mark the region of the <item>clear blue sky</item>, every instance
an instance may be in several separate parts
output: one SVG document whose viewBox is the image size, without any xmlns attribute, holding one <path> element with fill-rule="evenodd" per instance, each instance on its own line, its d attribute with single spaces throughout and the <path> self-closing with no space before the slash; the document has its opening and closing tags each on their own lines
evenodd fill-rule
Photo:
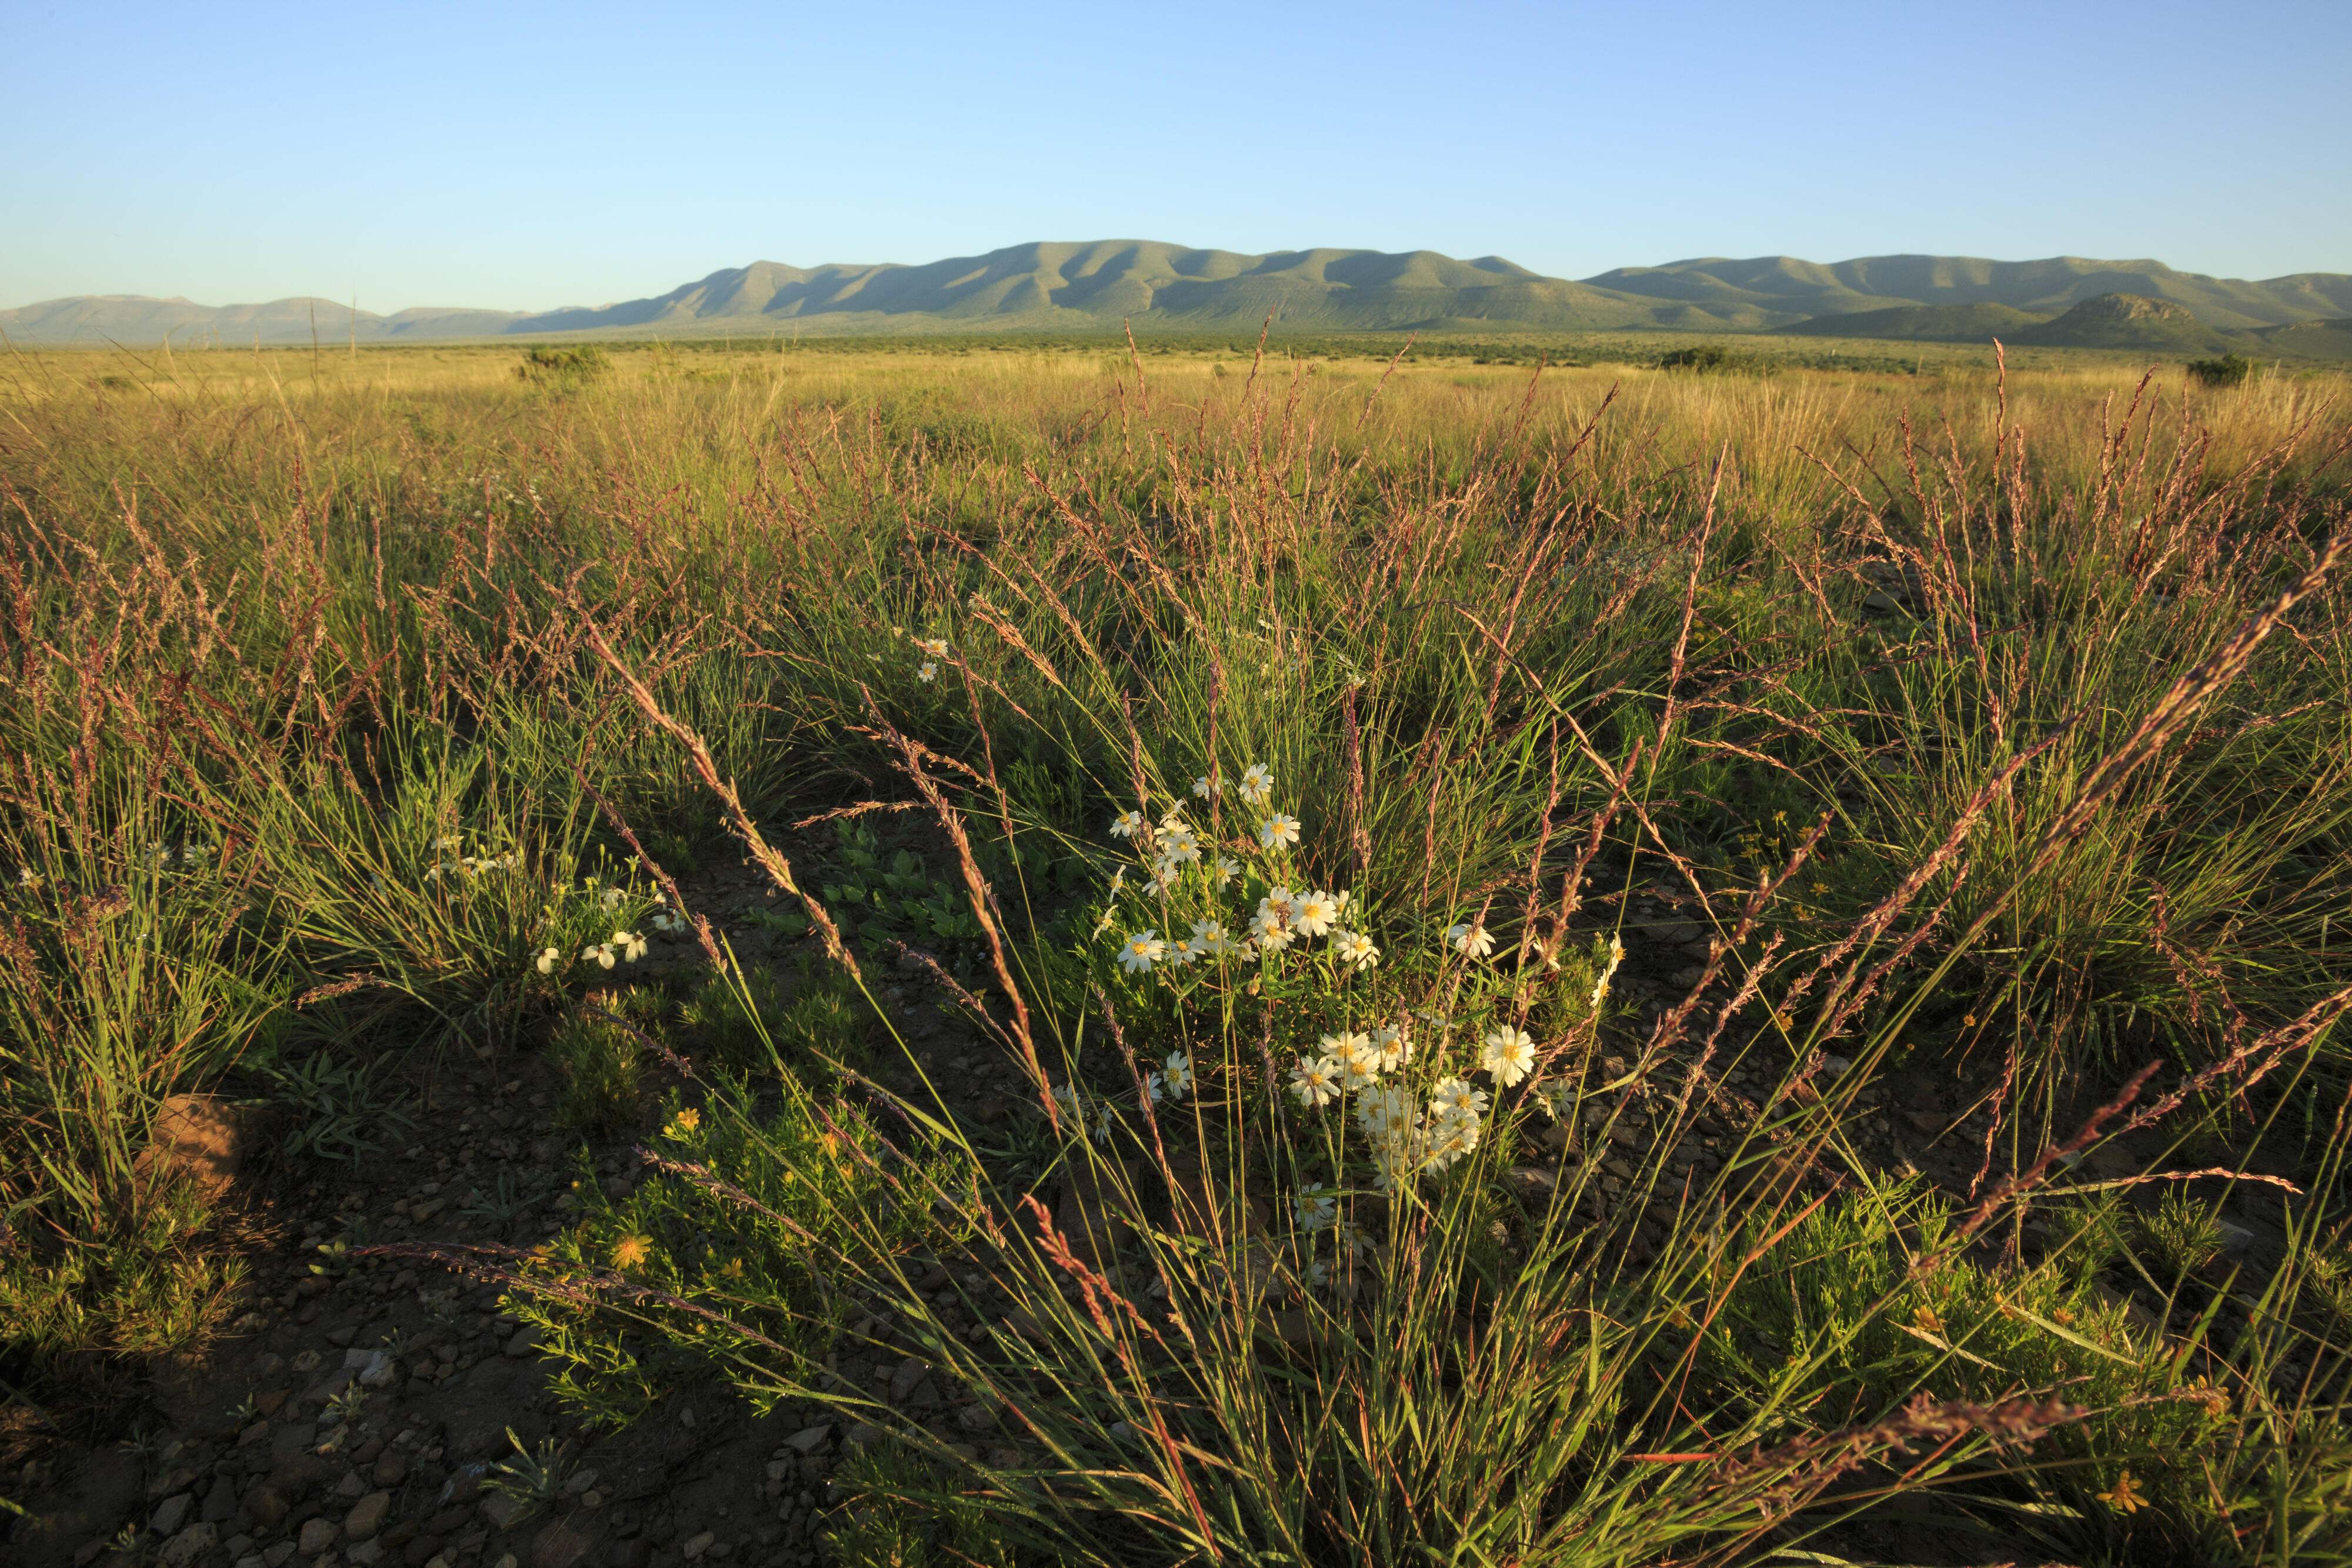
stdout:
<svg viewBox="0 0 2352 1568">
<path fill-rule="evenodd" d="M 374 308 L 459 304 L 528 308 L 635 298 L 745 261 L 920 261 L 1034 239 L 1143 237 L 1248 251 L 1323 245 L 1499 255 L 1555 276 L 1703 255 L 1792 254 L 1822 260 L 1893 252 L 2147 257 L 2231 277 L 2352 268 L 2352 2 L 1849 4 L 1105 5 L 208 5 L 200 0 L 0 0 L 0 307 L 86 291 L 185 296 L 211 305 L 315 292 Z"/>
</svg>

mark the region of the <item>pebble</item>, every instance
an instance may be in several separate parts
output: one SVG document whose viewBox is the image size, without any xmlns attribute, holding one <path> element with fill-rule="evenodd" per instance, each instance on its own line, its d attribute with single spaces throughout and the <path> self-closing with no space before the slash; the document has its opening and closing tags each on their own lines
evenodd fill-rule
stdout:
<svg viewBox="0 0 2352 1568">
<path fill-rule="evenodd" d="M 786 1445 L 804 1456 L 813 1454 L 826 1444 L 833 1435 L 833 1425 L 827 1424 L 804 1428 L 786 1439 Z"/>
<path fill-rule="evenodd" d="M 303 1556 L 315 1556 L 325 1552 L 333 1542 L 335 1536 L 335 1526 L 324 1518 L 314 1517 L 303 1524 L 299 1534 L 297 1546 Z"/>
<path fill-rule="evenodd" d="M 344 1531 L 354 1541 L 367 1541 L 373 1537 L 382 1527 L 392 1500 L 391 1493 L 385 1490 L 367 1493 L 352 1510 L 344 1521 Z"/>
<path fill-rule="evenodd" d="M 179 1531 L 194 1502 L 193 1493 L 183 1492 L 165 1499 L 153 1512 L 149 1522 L 151 1530 L 159 1536 L 171 1536 Z"/>
<path fill-rule="evenodd" d="M 713 1531 L 705 1530 L 688 1539 L 680 1548 L 681 1555 L 688 1562 L 699 1560 L 715 1544 L 716 1537 Z"/>
<path fill-rule="evenodd" d="M 166 1542 L 158 1559 L 167 1568 L 189 1568 L 212 1551 L 218 1539 L 216 1526 L 209 1522 L 198 1522 L 181 1531 Z"/>
</svg>

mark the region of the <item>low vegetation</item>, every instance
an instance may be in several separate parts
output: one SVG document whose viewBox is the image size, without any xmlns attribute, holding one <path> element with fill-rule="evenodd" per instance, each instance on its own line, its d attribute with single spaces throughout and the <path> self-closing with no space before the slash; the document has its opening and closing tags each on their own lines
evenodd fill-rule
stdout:
<svg viewBox="0 0 2352 1568">
<path fill-rule="evenodd" d="M 544 1058 L 560 1085 L 544 1135 L 629 1139 L 634 1177 L 581 1176 L 535 1241 L 497 1193 L 474 1195 L 512 1240 L 348 1249 L 332 1267 L 454 1270 L 498 1282 L 583 1430 L 626 1428 L 692 1400 L 823 1413 L 853 1437 L 829 1493 L 824 1550 L 849 1563 L 1912 1563 L 1974 1542 L 2081 1564 L 2352 1563 L 2352 1215 L 2343 1185 L 2352 998 L 2352 620 L 2346 612 L 2347 387 L 2330 377 L 2146 379 L 2102 369 L 1687 375 L 1730 362 L 1547 368 L 1091 346 L 1075 353 L 531 353 L 370 356 L 126 362 L 18 358 L 0 395 L 0 1018 L 9 1384 L 54 1417 L 153 1352 L 202 1344 L 240 1301 L 229 1214 L 149 1148 L 159 1105 L 191 1091 L 268 1103 L 300 1132 L 288 1160 L 350 1160 L 392 1128 L 378 1077 L 458 1054 Z M 510 1438 L 492 1489 L 541 1513 L 572 1496 L 561 1451 Z M 706 889 L 742 870 L 763 902 L 723 928 L 702 918 Z"/>
</svg>

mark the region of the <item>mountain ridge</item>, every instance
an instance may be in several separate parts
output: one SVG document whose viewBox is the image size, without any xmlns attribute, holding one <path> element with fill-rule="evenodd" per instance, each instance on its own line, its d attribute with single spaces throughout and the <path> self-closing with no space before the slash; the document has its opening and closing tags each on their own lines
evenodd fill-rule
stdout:
<svg viewBox="0 0 2352 1568">
<path fill-rule="evenodd" d="M 1271 311 L 1281 325 L 1325 331 L 1465 329 L 1815 331 L 1927 340 L 1979 340 L 1990 325 L 2034 328 L 2094 299 L 2120 296 L 2152 300 L 2185 313 L 2202 333 L 2268 333 L 2275 346 L 2333 345 L 2343 334 L 2297 328 L 2352 318 L 2352 274 L 2301 273 L 2254 281 L 2183 272 L 2158 262 L 2059 256 L 2022 262 L 1906 254 L 1818 263 L 1790 256 L 1699 257 L 1570 279 L 1547 277 L 1495 255 L 1465 259 L 1425 249 L 1396 253 L 1328 247 L 1251 254 L 1137 239 L 1031 243 L 921 264 L 826 264 L 808 268 L 768 260 L 719 269 L 657 296 L 530 313 L 469 307 L 411 307 L 384 316 L 310 296 L 208 308 L 179 297 L 78 295 L 0 311 L 0 332 L 21 343 L 144 341 L 185 336 L 235 342 L 449 340 L 504 337 L 1097 329 L 1131 320 L 1139 330 L 1254 329 Z"/>
</svg>

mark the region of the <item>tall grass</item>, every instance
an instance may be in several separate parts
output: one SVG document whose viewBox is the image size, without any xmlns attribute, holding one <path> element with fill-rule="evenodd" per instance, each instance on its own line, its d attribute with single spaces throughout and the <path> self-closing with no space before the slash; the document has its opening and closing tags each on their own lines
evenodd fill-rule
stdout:
<svg viewBox="0 0 2352 1568">
<path fill-rule="evenodd" d="M 62 779 L 131 779 L 167 841 L 203 822 L 258 893 L 232 949 L 171 959 L 175 977 L 225 967 L 297 1030 L 296 997 L 476 1041 L 529 1032 L 603 969 L 577 954 L 652 915 L 654 871 L 736 841 L 801 904 L 842 991 L 879 1000 L 814 867 L 838 852 L 779 821 L 899 806 L 968 909 L 914 965 L 1002 1051 L 1013 1119 L 983 1134 L 916 1078 L 887 1089 L 804 1018 L 780 1050 L 759 975 L 708 982 L 687 1022 L 722 1018 L 730 1042 L 656 1142 L 655 1178 L 541 1257 L 481 1256 L 573 1359 L 573 1396 L 617 1421 L 691 1377 L 838 1408 L 871 1429 L 842 1549 L 1108 1561 L 1639 1563 L 1744 1558 L 1840 1542 L 1894 1503 L 2089 1559 L 2279 1563 L 2346 1559 L 2345 1322 L 2327 1291 L 2341 1210 L 2347 634 L 2332 571 L 2348 431 L 2333 384 L 2266 384 L 2221 399 L 2102 372 L 1918 383 L 1853 375 L 1712 378 L 1071 354 L 1021 360 L 655 357 L 539 386 L 484 360 L 366 360 L 364 373 L 302 384 L 269 359 L 143 367 L 144 398 L 79 385 L 62 357 L 25 368 L 5 416 L 11 828 L 53 843 L 57 885 L 101 883 L 114 825 Z M 2227 1157 L 2165 1160 L 2125 1197 L 2171 1186 L 2276 1218 L 2294 1239 L 2276 1266 L 2164 1270 L 2165 1248 L 2080 1206 L 2083 1155 L 2170 1142 Z M 1855 1141 L 1883 1068 L 1933 1066 L 1977 1104 L 1974 1182 L 1931 1195 Z M 1378 962 L 1341 958 L 1330 939 L 1134 973 L 1119 944 L 1243 924 L 1276 890 L 1336 890 Z M 156 1093 L 221 1071 L 250 1016 L 200 1016 L 200 1052 L 143 1036 L 110 1069 L 101 1119 L 124 1149 Z M 1410 1030 L 1415 1051 L 1318 1107 L 1293 1073 L 1375 1027 Z M 1455 1140 L 1405 1157 L 1360 1110 L 1385 1087 Z M 919 1354 L 952 1421 L 885 1395 L 865 1356 Z M 22 1126 L 60 1124 L 74 1073 L 11 1068 Z M 43 1157 L 104 1205 L 106 1156 L 52 1138 Z M 1431 1109 L 1460 1079 L 1487 1098 L 1475 1126 Z M 1532 1047 L 1524 1077 L 1483 1043 L 1506 1029 Z M 1202 848 L 1156 883 L 1150 843 Z M 1659 896 L 1676 902 L 1670 957 L 1653 940 Z M 1298 819 L 1295 848 L 1260 833 L 1273 809 Z M 50 986 L 65 958 L 31 952 L 19 971 Z"/>
</svg>

